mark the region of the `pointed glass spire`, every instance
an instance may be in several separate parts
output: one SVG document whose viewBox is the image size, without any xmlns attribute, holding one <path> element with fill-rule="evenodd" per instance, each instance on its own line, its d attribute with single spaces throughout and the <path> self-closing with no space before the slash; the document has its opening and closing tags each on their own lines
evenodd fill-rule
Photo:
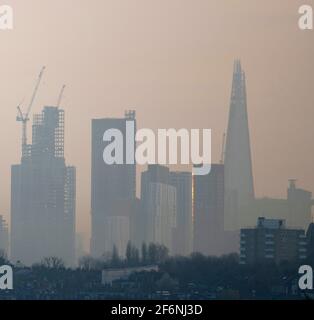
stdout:
<svg viewBox="0 0 314 320">
<path fill-rule="evenodd" d="M 254 192 L 250 143 L 247 109 L 246 88 L 245 74 L 242 69 L 240 61 L 236 59 L 234 66 L 232 88 L 230 106 L 228 127 L 226 140 L 225 161 L 225 228 L 228 230 L 235 230 L 241 227 L 246 221 L 245 217 L 248 212 L 248 207 L 254 198 Z"/>
</svg>

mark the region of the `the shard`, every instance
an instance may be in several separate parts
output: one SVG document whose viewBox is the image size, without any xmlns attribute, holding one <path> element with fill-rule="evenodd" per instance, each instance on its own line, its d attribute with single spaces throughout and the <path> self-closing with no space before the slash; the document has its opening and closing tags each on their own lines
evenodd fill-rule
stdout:
<svg viewBox="0 0 314 320">
<path fill-rule="evenodd" d="M 230 107 L 226 142 L 225 159 L 225 230 L 236 230 L 249 223 L 249 209 L 254 199 L 254 192 L 250 142 L 247 107 L 246 86 L 245 74 L 238 59 L 234 64 L 233 78 Z"/>
</svg>

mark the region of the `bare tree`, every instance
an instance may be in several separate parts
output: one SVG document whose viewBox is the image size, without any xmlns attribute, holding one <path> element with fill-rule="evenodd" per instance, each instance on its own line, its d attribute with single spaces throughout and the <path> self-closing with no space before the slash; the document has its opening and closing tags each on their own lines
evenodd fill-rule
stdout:
<svg viewBox="0 0 314 320">
<path fill-rule="evenodd" d="M 43 267 L 50 269 L 63 269 L 65 268 L 65 264 L 63 260 L 60 258 L 52 256 L 53 257 L 47 257 L 43 258 L 40 264 Z"/>
<path fill-rule="evenodd" d="M 2 265 L 8 263 L 7 255 L 5 251 L 1 249 L 0 250 L 0 265 Z"/>
<path fill-rule="evenodd" d="M 89 255 L 87 255 L 80 258 L 78 264 L 80 269 L 87 270 L 99 270 L 103 269 L 104 265 L 104 261 L 100 259 L 95 258 Z"/>
</svg>

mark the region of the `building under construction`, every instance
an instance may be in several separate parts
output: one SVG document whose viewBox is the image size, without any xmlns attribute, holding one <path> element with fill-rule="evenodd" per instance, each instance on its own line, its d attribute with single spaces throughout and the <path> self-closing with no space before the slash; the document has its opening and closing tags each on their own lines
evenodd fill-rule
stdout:
<svg viewBox="0 0 314 320">
<path fill-rule="evenodd" d="M 23 145 L 21 163 L 17 165 L 13 165 L 11 171 L 11 258 L 13 262 L 19 261 L 27 265 L 38 262 L 45 257 L 54 256 L 62 258 L 68 266 L 73 265 L 75 261 L 75 220 L 76 176 L 75 167 L 66 166 L 64 155 L 64 111 L 57 107 L 49 107 L 45 106 L 41 114 L 34 115 L 32 130 L 32 144 Z"/>
</svg>

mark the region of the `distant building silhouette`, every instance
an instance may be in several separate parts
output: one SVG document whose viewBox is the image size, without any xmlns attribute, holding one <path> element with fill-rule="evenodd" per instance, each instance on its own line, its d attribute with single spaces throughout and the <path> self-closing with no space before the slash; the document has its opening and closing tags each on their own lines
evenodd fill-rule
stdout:
<svg viewBox="0 0 314 320">
<path fill-rule="evenodd" d="M 298 227 L 307 228 L 310 222 L 312 221 L 311 216 L 312 207 L 314 204 L 312 200 L 312 193 L 297 187 L 296 184 L 296 180 L 290 179 L 290 183 L 287 192 L 287 204 L 289 209 L 288 211 L 288 215 L 287 219 L 289 219 L 289 223 L 293 226 Z"/>
<path fill-rule="evenodd" d="M 120 256 L 125 254 L 124 250 L 128 241 L 130 240 L 130 229 L 131 223 L 129 219 L 133 207 L 136 200 L 136 167 L 134 159 L 134 164 L 126 164 L 126 121 L 132 121 L 136 130 L 135 111 L 127 111 L 124 118 L 114 118 L 92 119 L 92 159 L 91 182 L 91 218 L 92 222 L 91 241 L 91 254 L 95 256 L 100 256 L 109 251 L 111 252 L 114 245 L 118 248 Z M 123 135 L 124 146 L 123 150 L 124 164 L 105 164 L 103 157 L 104 148 L 111 143 L 103 140 L 103 136 L 107 129 L 118 129 Z M 135 149 L 135 139 L 134 142 L 134 151 Z"/>
<path fill-rule="evenodd" d="M 175 231 L 177 224 L 177 192 L 176 187 L 170 184 L 170 173 L 168 168 L 160 165 L 149 165 L 147 171 L 142 173 L 141 182 L 142 217 L 144 222 L 143 227 L 143 242 L 147 243 L 156 243 L 164 245 L 168 248 L 172 255 L 176 250 L 174 241 Z"/>
<path fill-rule="evenodd" d="M 4 252 L 7 256 L 9 253 L 9 233 L 7 224 L 3 217 L 3 216 L 0 215 L 0 251 Z"/>
<path fill-rule="evenodd" d="M 193 206 L 194 228 L 194 251 L 202 253 L 206 255 L 220 255 L 238 251 L 238 233 L 235 231 L 224 231 L 224 165 L 220 164 L 212 164 L 211 172 L 207 175 L 193 175 Z"/>
<path fill-rule="evenodd" d="M 263 262 L 269 262 L 278 264 L 285 261 L 295 262 L 300 261 L 300 263 L 307 258 L 307 241 L 304 229 L 294 229 L 286 228 L 284 220 L 276 219 L 268 219 L 260 217 L 255 228 L 247 228 L 241 229 L 240 250 L 240 264 L 255 264 Z"/>
<path fill-rule="evenodd" d="M 314 260 L 314 224 L 313 222 L 309 224 L 306 234 L 307 240 L 307 253 L 308 257 L 312 263 Z"/>
<path fill-rule="evenodd" d="M 84 237 L 83 233 L 76 233 L 76 258 L 78 262 L 79 260 L 79 259 L 87 254 L 84 247 Z"/>
<path fill-rule="evenodd" d="M 241 62 L 237 60 L 234 64 L 233 80 L 232 87 L 230 107 L 228 127 L 226 140 L 225 157 L 225 226 L 226 230 L 236 230 L 246 223 L 247 216 L 249 213 L 248 207 L 254 198 L 254 191 L 252 169 L 250 142 L 247 108 L 246 85 L 245 74 L 241 66 Z"/>
<path fill-rule="evenodd" d="M 44 107 L 43 112 L 34 116 L 32 131 L 32 144 L 27 146 L 27 152 L 22 155 L 21 164 L 12 166 L 11 173 L 11 258 L 14 263 L 18 260 L 27 265 L 38 262 L 43 258 L 49 256 L 56 256 L 63 259 L 67 265 L 73 265 L 75 261 L 75 209 L 76 189 L 76 171 L 74 167 L 66 166 L 64 155 L 64 111 L 56 107 Z"/>
<path fill-rule="evenodd" d="M 192 205 L 192 172 L 170 172 L 170 179 L 169 183 L 176 188 L 176 226 L 174 232 L 174 253 L 180 255 L 186 256 L 192 253 L 193 249 L 193 228 Z"/>
<path fill-rule="evenodd" d="M 311 221 L 311 214 L 314 203 L 312 199 L 312 193 L 297 187 L 295 180 L 290 180 L 289 186 L 287 190 L 287 199 L 263 198 L 256 198 L 251 208 L 251 215 L 250 220 L 247 224 L 252 224 L 255 218 L 255 220 L 260 216 L 264 216 L 268 218 L 274 218 L 285 219 L 288 226 L 291 227 L 297 227 L 301 228 L 306 229 Z"/>
<path fill-rule="evenodd" d="M 128 200 L 130 199 L 119 199 L 115 201 L 112 201 L 110 205 L 112 210 L 104 219 L 104 243 L 103 252 L 107 254 L 112 253 L 113 247 L 115 246 L 118 252 L 119 256 L 125 257 L 126 250 L 128 242 L 130 241 L 134 244 L 136 244 L 137 229 L 136 222 L 137 215 L 139 208 L 138 199 Z"/>
</svg>

